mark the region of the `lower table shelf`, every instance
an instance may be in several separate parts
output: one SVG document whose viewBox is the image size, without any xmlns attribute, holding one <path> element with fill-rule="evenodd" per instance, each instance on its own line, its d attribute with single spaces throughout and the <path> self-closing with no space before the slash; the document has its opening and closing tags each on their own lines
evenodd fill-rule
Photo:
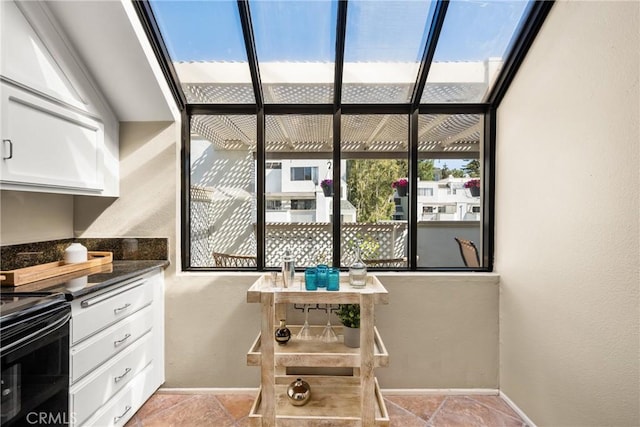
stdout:
<svg viewBox="0 0 640 427">
<path fill-rule="evenodd" d="M 298 427 L 302 425 L 311 427 L 330 426 L 355 427 L 362 427 L 361 414 L 361 402 L 360 385 L 355 383 L 352 377 L 345 377 L 343 382 L 339 377 L 321 377 L 307 376 L 303 379 L 308 382 L 311 388 L 311 398 L 305 406 L 294 406 L 289 403 L 286 395 L 287 385 L 275 384 L 275 401 L 276 425 L 280 427 Z M 375 384 L 375 426 L 385 427 L 389 426 L 389 417 L 376 379 Z M 249 427 L 262 427 L 262 391 L 260 391 L 251 409 L 249 416 Z"/>
<path fill-rule="evenodd" d="M 285 345 L 274 345 L 275 366 L 322 366 L 345 367 L 357 367 L 360 363 L 360 349 L 347 347 L 343 342 L 343 327 L 339 325 L 333 327 L 339 339 L 337 343 L 325 343 L 318 340 L 304 341 L 297 340 L 296 335 L 303 326 L 293 325 L 288 327 L 292 334 L 291 340 Z M 389 355 L 376 327 L 374 327 L 374 367 L 384 367 L 389 365 Z M 261 366 L 261 337 L 259 333 L 247 355 L 247 365 L 252 366 Z M 311 326 L 312 335 L 319 336 L 325 326 Z"/>
</svg>

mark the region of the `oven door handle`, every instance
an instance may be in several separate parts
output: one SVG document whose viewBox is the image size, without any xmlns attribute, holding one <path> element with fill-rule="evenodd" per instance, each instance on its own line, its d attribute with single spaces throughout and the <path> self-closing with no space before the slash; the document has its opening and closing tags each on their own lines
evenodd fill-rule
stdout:
<svg viewBox="0 0 640 427">
<path fill-rule="evenodd" d="M 48 325 L 43 328 L 24 337 L 4 347 L 0 347 L 0 352 L 4 354 L 5 352 L 10 350 L 17 346 L 22 344 L 38 336 L 43 336 L 53 332 L 61 327 L 68 322 L 71 317 L 71 313 L 67 313 L 65 316 Z"/>
</svg>

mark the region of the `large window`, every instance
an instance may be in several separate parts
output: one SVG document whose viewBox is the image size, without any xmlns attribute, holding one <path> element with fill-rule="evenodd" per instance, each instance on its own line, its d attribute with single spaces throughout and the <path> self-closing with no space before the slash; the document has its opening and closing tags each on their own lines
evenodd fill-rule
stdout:
<svg viewBox="0 0 640 427">
<path fill-rule="evenodd" d="M 418 194 L 416 207 L 418 212 L 416 241 L 417 245 L 417 266 L 427 268 L 452 268 L 464 266 L 455 237 L 473 241 L 479 249 L 479 256 L 482 260 L 482 216 L 480 192 L 483 173 L 479 159 L 483 151 L 483 114 L 420 114 L 418 124 Z"/>
<path fill-rule="evenodd" d="M 189 170 L 190 192 L 189 196 L 190 226 L 190 264 L 194 267 L 228 268 L 234 265 L 234 256 L 256 257 L 257 243 L 254 230 L 256 220 L 255 177 L 256 117 L 249 115 L 194 115 L 191 119 L 191 126 Z"/>
<path fill-rule="evenodd" d="M 353 260 L 353 247 L 358 244 L 371 268 L 403 270 L 452 270 L 465 268 L 455 238 L 474 241 L 483 269 L 492 269 L 493 231 L 492 192 L 496 110 L 553 3 L 513 0 L 486 3 L 433 0 L 331 0 L 315 1 L 261 0 L 203 2 L 152 0 L 134 3 L 176 103 L 186 119 L 182 144 L 182 249 L 183 269 L 241 268 L 262 270 L 278 268 L 284 252 L 292 252 L 299 268 L 321 262 L 346 268 Z"/>
<path fill-rule="evenodd" d="M 484 172 L 479 161 L 484 151 L 484 114 L 420 114 L 417 118 L 417 129 L 412 136 L 411 116 L 404 114 L 345 114 L 340 117 L 312 115 L 269 115 L 265 117 L 264 156 L 259 155 L 257 116 L 218 115 L 193 117 L 191 123 L 191 241 L 192 266 L 227 268 L 207 254 L 224 254 L 256 257 L 262 250 L 265 268 L 278 268 L 285 251 L 293 254 L 299 267 L 325 263 L 347 268 L 354 261 L 355 247 L 359 247 L 364 260 L 371 269 L 447 269 L 464 267 L 456 238 L 474 241 L 482 260 L 484 203 L 481 194 Z M 334 119 L 340 122 L 339 151 L 333 150 Z M 256 197 L 260 178 L 264 189 L 263 204 Z M 334 223 L 334 203 L 338 203 L 339 221 Z M 258 234 L 260 220 L 264 226 L 264 240 Z M 341 179 L 334 185 L 335 172 Z"/>
<path fill-rule="evenodd" d="M 267 162 L 280 164 L 280 169 L 275 170 L 265 169 L 265 196 L 267 200 L 281 200 L 281 210 L 265 212 L 264 219 L 265 236 L 264 241 L 265 266 L 278 268 L 281 264 L 282 257 L 288 250 L 295 258 L 296 265 L 300 267 L 325 263 L 331 264 L 333 254 L 331 205 L 333 198 L 322 190 L 323 181 L 332 177 L 332 115 L 295 115 L 267 115 L 265 121 L 265 155 Z"/>
<path fill-rule="evenodd" d="M 346 159 L 347 194 L 346 202 L 353 208 L 354 214 L 349 221 L 343 220 L 341 224 L 341 266 L 348 267 L 354 260 L 354 247 L 359 247 L 363 260 L 371 267 L 383 267 L 394 261 L 394 267 L 406 268 L 408 264 L 408 180 L 408 115 L 346 115 L 342 117 L 341 151 Z M 407 184 L 402 186 L 395 185 L 401 182 Z"/>
</svg>

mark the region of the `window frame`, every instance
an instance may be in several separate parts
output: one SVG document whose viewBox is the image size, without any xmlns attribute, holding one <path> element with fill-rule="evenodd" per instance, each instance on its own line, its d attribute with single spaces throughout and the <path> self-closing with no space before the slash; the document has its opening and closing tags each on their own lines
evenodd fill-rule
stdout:
<svg viewBox="0 0 640 427">
<path fill-rule="evenodd" d="M 488 272 L 493 271 L 492 255 L 493 251 L 493 233 L 494 215 L 493 186 L 495 182 L 495 173 L 493 169 L 495 153 L 495 111 L 487 104 L 451 105 L 447 104 L 429 105 L 420 105 L 413 110 L 410 105 L 372 105 L 356 105 L 350 104 L 341 107 L 348 114 L 401 114 L 408 115 L 409 151 L 409 179 L 408 266 L 402 269 L 392 268 L 372 268 L 371 271 L 396 271 L 400 272 L 431 271 L 477 271 Z M 480 225 L 482 238 L 481 252 L 482 256 L 482 267 L 476 268 L 462 267 L 418 267 L 417 262 L 417 231 L 419 218 L 423 214 L 417 212 L 418 152 L 418 120 L 420 114 L 476 114 L 483 115 L 484 131 L 480 153 L 484 153 L 484 158 L 480 158 L 483 173 L 481 207 L 483 213 Z M 317 106 L 282 104 L 270 104 L 255 112 L 252 106 L 228 110 L 229 106 L 211 105 L 187 105 L 184 112 L 182 140 L 183 147 L 182 154 L 182 198 L 183 214 L 181 219 L 183 271 L 273 271 L 274 267 L 265 267 L 265 235 L 266 197 L 257 197 L 256 206 L 257 268 L 236 268 L 196 267 L 187 264 L 190 259 L 190 194 L 188 190 L 190 186 L 190 117 L 195 114 L 212 114 L 225 115 L 254 113 L 257 117 L 256 186 L 258 194 L 264 194 L 266 166 L 265 116 L 270 115 L 301 114 L 296 107 L 308 114 L 326 114 L 331 106 Z M 334 186 L 339 184 L 341 161 L 343 157 L 340 148 L 342 114 L 334 111 L 333 134 L 333 143 L 334 149 L 332 154 Z M 340 265 L 341 248 L 340 239 L 340 222 L 332 221 L 333 229 L 333 265 Z M 340 214 L 339 189 L 334 189 L 333 218 Z M 433 158 L 443 158 L 443 153 L 435 153 Z"/>
<path fill-rule="evenodd" d="M 315 183 L 318 182 L 318 168 L 313 166 L 294 166 L 290 168 L 290 181 L 294 182 L 301 181 L 311 181 Z M 302 179 L 298 179 L 298 178 L 294 176 L 294 171 L 298 171 L 302 169 Z M 307 174 L 307 170 L 310 172 Z"/>
<path fill-rule="evenodd" d="M 445 0 L 437 0 L 410 104 L 343 104 L 341 100 L 348 0 L 341 0 L 338 4 L 336 31 L 336 53 L 333 104 L 265 105 L 248 2 L 243 0 L 237 1 L 248 60 L 252 85 L 255 96 L 255 104 L 188 104 L 184 93 L 148 0 L 132 2 L 181 116 L 181 203 L 180 210 L 182 271 L 223 271 L 225 270 L 190 266 L 190 121 L 193 114 L 255 114 L 257 121 L 257 171 L 256 194 L 265 195 L 265 114 L 333 114 L 333 170 L 334 194 L 339 194 L 341 113 L 352 112 L 366 114 L 409 114 L 409 241 L 408 246 L 409 268 L 403 271 L 443 271 L 458 270 L 493 271 L 495 214 L 494 209 L 496 125 L 497 110 L 536 36 L 553 5 L 553 1 L 536 1 L 523 19 L 522 27 L 514 39 L 491 91 L 483 103 L 465 104 L 420 104 L 421 99 L 449 2 Z M 479 158 L 483 172 L 481 206 L 483 211 L 481 227 L 482 243 L 482 267 L 477 269 L 465 268 L 416 268 L 417 232 L 417 202 L 418 122 L 419 114 L 465 114 L 484 114 L 483 157 Z M 256 199 L 257 271 L 264 271 L 264 226 L 266 202 L 263 196 Z M 333 222 L 334 265 L 339 265 L 340 222 Z M 340 217 L 339 203 L 333 203 L 333 217 Z"/>
</svg>

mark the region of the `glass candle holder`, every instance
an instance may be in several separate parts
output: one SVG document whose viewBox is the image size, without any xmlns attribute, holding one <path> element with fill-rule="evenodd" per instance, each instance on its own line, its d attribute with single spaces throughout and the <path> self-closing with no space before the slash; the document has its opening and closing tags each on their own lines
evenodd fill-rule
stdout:
<svg viewBox="0 0 640 427">
<path fill-rule="evenodd" d="M 340 276 L 339 277 L 340 270 L 337 268 L 333 267 L 328 269 L 328 275 L 327 290 L 330 291 L 338 291 L 340 288 L 339 284 Z"/>
<path fill-rule="evenodd" d="M 316 268 L 307 268 L 305 271 L 305 286 L 306 290 L 310 291 L 314 291 L 317 290 L 317 272 Z"/>
<path fill-rule="evenodd" d="M 317 287 L 320 288 L 325 288 L 327 287 L 328 277 L 328 266 L 324 264 L 319 264 L 316 269 L 317 271 Z"/>
</svg>

